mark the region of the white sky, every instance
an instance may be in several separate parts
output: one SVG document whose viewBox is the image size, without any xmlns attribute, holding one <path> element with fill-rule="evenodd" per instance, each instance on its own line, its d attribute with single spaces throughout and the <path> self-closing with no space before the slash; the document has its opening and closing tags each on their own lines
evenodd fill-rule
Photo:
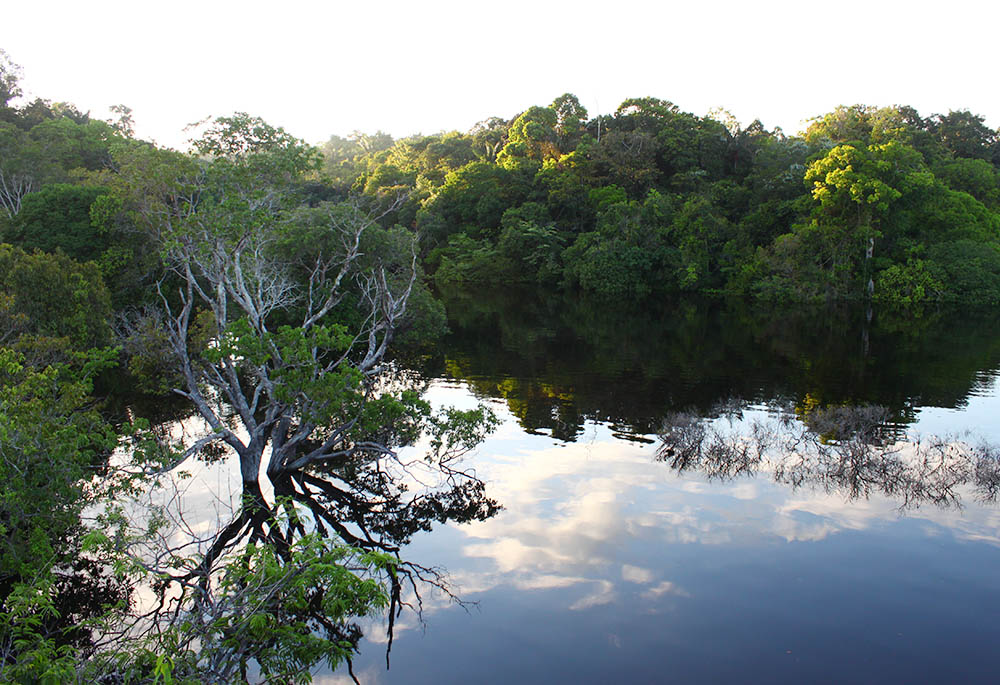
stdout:
<svg viewBox="0 0 1000 685">
<path fill-rule="evenodd" d="M 653 96 L 672 101 L 682 109 L 701 115 L 723 106 L 745 124 L 757 117 L 769 128 L 780 124 L 789 134 L 801 130 L 803 121 L 842 104 L 910 104 L 924 115 L 962 108 L 984 116 L 991 129 L 1000 126 L 1000 90 L 997 79 L 1000 38 L 1000 3 L 959 0 L 943 3 L 855 0 L 682 3 L 516 0 L 489 2 L 438 0 L 347 2 L 176 0 L 154 4 L 148 0 L 72 1 L 7 2 L 0 13 L 0 45 L 23 70 L 23 86 L 32 95 L 71 103 L 104 119 L 109 105 L 123 103 L 133 108 L 138 135 L 169 145 L 182 146 L 184 125 L 207 116 L 247 111 L 314 143 L 355 130 L 384 130 L 396 136 L 455 129 L 464 131 L 488 116 L 510 117 L 532 105 L 546 105 L 563 92 L 574 92 L 592 115 L 611 112 L 627 97 Z"/>
</svg>

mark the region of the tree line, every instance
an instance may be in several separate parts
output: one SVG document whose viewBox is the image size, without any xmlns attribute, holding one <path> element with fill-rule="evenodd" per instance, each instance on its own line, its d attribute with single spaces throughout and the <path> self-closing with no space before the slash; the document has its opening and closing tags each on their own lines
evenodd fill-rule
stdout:
<svg viewBox="0 0 1000 685">
<path fill-rule="evenodd" d="M 675 292 L 734 293 L 761 299 L 806 302 L 868 298 L 904 306 L 928 302 L 996 302 L 1000 296 L 998 241 L 1000 224 L 1000 138 L 979 116 L 963 110 L 923 117 L 911 107 L 844 106 L 812 120 L 804 133 L 792 137 L 755 121 L 745 128 L 725 111 L 697 117 L 666 101 L 648 97 L 625 100 L 613 115 L 591 118 L 575 96 L 565 93 L 546 107 L 536 105 L 508 120 L 492 117 L 465 134 L 455 132 L 393 140 L 385 134 L 332 137 L 323 147 L 325 171 L 336 186 L 366 192 L 405 187 L 410 197 L 397 219 L 420 233 L 425 266 L 441 289 L 518 282 L 635 299 Z"/>
<path fill-rule="evenodd" d="M 745 128 L 723 110 L 699 117 L 655 97 L 628 99 L 613 114 L 591 118 L 575 96 L 565 93 L 547 106 L 533 106 L 510 119 L 489 117 L 467 133 L 450 132 L 397 139 L 383 133 L 334 136 L 318 148 L 318 164 L 309 170 L 309 203 L 363 196 L 405 195 L 405 202 L 379 221 L 385 229 L 397 225 L 420 237 L 420 263 L 439 288 L 455 289 L 517 282 L 635 299 L 675 292 L 732 293 L 763 299 L 807 302 L 866 298 L 906 306 L 927 302 L 993 303 L 1000 299 L 1000 136 L 967 110 L 923 117 L 910 106 L 844 106 L 812 120 L 802 135 L 790 136 L 755 121 Z M 4 210 L 3 240 L 28 250 L 61 251 L 80 261 L 95 260 L 118 289 L 149 271 L 125 236 L 99 224 L 105 180 L 112 163 L 109 140 L 131 135 L 130 110 L 120 105 L 118 122 L 96 122 L 67 104 L 36 100 L 16 109 L 6 104 L 20 91 L 8 76 L 0 118 L 0 189 Z"/>
</svg>

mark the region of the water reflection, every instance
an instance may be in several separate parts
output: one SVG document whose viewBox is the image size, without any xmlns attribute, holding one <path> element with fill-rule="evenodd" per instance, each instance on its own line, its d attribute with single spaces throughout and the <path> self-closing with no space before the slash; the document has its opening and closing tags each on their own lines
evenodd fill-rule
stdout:
<svg viewBox="0 0 1000 685">
<path fill-rule="evenodd" d="M 620 440 L 610 426 L 590 421 L 572 443 L 525 432 L 498 401 L 504 424 L 474 458 L 476 470 L 505 509 L 493 518 L 415 535 L 406 554 L 447 568 L 457 592 L 480 607 L 469 614 L 431 600 L 425 627 L 411 618 L 398 623 L 391 671 L 385 672 L 384 644 L 364 644 L 355 670 L 363 683 L 427 683 L 476 679 L 492 682 L 662 682 L 666 662 L 678 682 L 735 682 L 751 678 L 769 682 L 798 682 L 896 680 L 920 682 L 928 672 L 944 678 L 960 657 L 971 682 L 992 682 L 988 643 L 1000 636 L 981 608 L 1000 600 L 995 568 L 1000 561 L 1000 509 L 982 505 L 962 487 L 963 506 L 900 508 L 901 501 L 875 487 L 868 496 L 851 499 L 838 487 L 780 482 L 764 467 L 733 476 L 736 467 L 717 462 L 725 478 L 693 466 L 679 471 L 659 459 L 660 445 Z M 437 382 L 428 395 L 436 404 L 474 403 L 467 386 Z M 742 406 L 743 420 L 734 416 L 731 431 L 746 433 L 754 419 L 767 424 L 766 412 Z M 900 428 L 889 421 L 877 439 L 897 443 Z M 713 659 L 708 645 L 727 644 L 727 659 Z"/>
<path fill-rule="evenodd" d="M 885 407 L 864 406 L 858 407 L 841 406 L 814 409 L 801 418 L 786 414 L 780 418 L 756 419 L 733 428 L 734 419 L 742 419 L 741 411 L 729 412 L 725 420 L 709 421 L 691 413 L 671 413 L 664 421 L 658 458 L 680 473 L 697 470 L 712 480 L 727 481 L 764 472 L 795 489 L 811 485 L 826 492 L 840 493 L 849 501 L 870 497 L 874 492 L 896 500 L 903 510 L 926 503 L 942 506 L 960 505 L 964 487 L 980 502 L 995 503 L 1000 485 L 1000 448 L 985 443 L 971 444 L 958 439 L 935 437 L 908 441 L 899 426 L 890 422 L 891 414 Z"/>
<path fill-rule="evenodd" d="M 144 596 L 142 626 L 170 623 L 183 608 L 208 626 L 221 615 L 264 612 L 283 624 L 323 637 L 343 650 L 350 669 L 351 655 L 363 633 L 349 595 L 336 584 L 326 584 L 322 577 L 304 589 L 307 602 L 280 601 L 289 583 L 312 567 L 335 563 L 363 581 L 376 575 L 388 591 L 386 660 L 393 640 L 395 620 L 408 609 L 419 618 L 424 608 L 421 593 L 433 588 L 461 604 L 461 598 L 451 593 L 447 575 L 402 550 L 416 532 L 429 531 L 435 523 L 463 523 L 486 520 L 501 510 L 498 502 L 487 495 L 485 482 L 464 464 L 464 457 L 488 422 L 455 413 L 445 417 L 435 414 L 424 436 L 398 422 L 378 429 L 398 432 L 402 437 L 357 433 L 354 440 L 365 449 L 342 449 L 306 467 L 267 473 L 267 480 L 248 482 L 225 467 L 225 454 L 213 453 L 185 462 L 172 480 L 175 488 L 152 492 L 150 505 L 139 507 L 139 512 L 152 512 L 159 540 L 147 564 L 156 574 L 153 589 Z M 242 636 L 243 623 L 228 641 L 225 668 L 246 668 L 255 658 L 267 677 L 266 667 L 257 655 L 284 648 L 281 643 L 256 644 Z M 234 569 L 257 568 L 256 550 L 265 550 L 268 585 L 225 594 Z M 204 423 L 193 419 L 171 426 L 163 440 L 177 441 L 179 434 L 197 435 L 208 430 Z M 210 481 L 227 479 L 236 494 L 230 498 L 229 514 L 220 514 L 217 505 L 222 489 Z M 303 556 L 302 550 L 326 548 L 314 545 L 316 533 L 341 549 L 326 557 Z M 364 561 L 366 551 L 396 558 L 392 563 Z M 346 609 L 331 616 L 330 602 L 340 602 Z M 230 669 L 222 680 L 237 676 Z"/>
<path fill-rule="evenodd" d="M 452 335 L 421 372 L 438 379 L 430 392 L 443 404 L 487 398 L 507 419 L 476 457 L 476 470 L 505 510 L 494 517 L 415 536 L 408 553 L 447 567 L 458 591 L 482 607 L 470 616 L 436 605 L 424 638 L 400 624 L 392 672 L 361 652 L 366 682 L 429 682 L 481 678 L 483 663 L 494 682 L 658 682 L 668 676 L 682 682 L 791 682 L 947 679 L 958 665 L 968 681 L 991 682 L 995 675 L 989 646 L 1000 634 L 980 609 L 1000 600 L 994 569 L 1000 560 L 997 453 L 974 438 L 958 441 L 919 437 L 926 406 L 960 408 L 984 394 L 993 394 L 1000 357 L 1000 321 L 995 313 L 969 315 L 931 310 L 915 321 L 862 310 L 769 310 L 726 301 L 672 301 L 653 313 L 573 299 L 486 294 L 448 302 Z M 718 659 L 718 644 L 726 644 L 726 659 Z"/>
<path fill-rule="evenodd" d="M 1000 312 L 926 311 L 919 319 L 876 310 L 870 321 L 864 308 L 769 307 L 736 300 L 686 299 L 660 303 L 654 308 L 532 293 L 494 292 L 447 298 L 451 334 L 438 357 L 427 362 L 422 370 L 427 376 L 463 379 L 482 397 L 502 398 L 525 429 L 568 441 L 577 440 L 588 420 L 606 423 L 622 435 L 638 439 L 658 431 L 662 418 L 670 412 L 690 410 L 707 415 L 731 397 L 750 403 L 790 404 L 799 407 L 872 404 L 887 407 L 897 423 L 912 423 L 920 406 L 962 407 L 970 396 L 991 386 L 1000 363 Z"/>
<path fill-rule="evenodd" d="M 966 505 L 996 500 L 1000 476 L 994 451 L 947 441 L 902 443 L 921 405 L 960 406 L 993 380 L 1000 354 L 995 316 L 965 321 L 939 312 L 914 322 L 842 311 L 767 311 L 719 301 L 666 303 L 658 313 L 570 300 L 479 300 L 451 303 L 452 339 L 421 369 L 425 377 L 463 378 L 467 385 L 434 383 L 437 405 L 476 403 L 470 396 L 493 398 L 508 420 L 475 457 L 475 473 L 416 473 L 414 452 L 284 474 L 273 481 L 273 494 L 241 509 L 209 544 L 212 560 L 243 541 L 267 540 L 281 552 L 311 529 L 360 547 L 402 554 L 411 580 L 393 579 L 388 638 L 369 630 L 369 640 L 396 640 L 393 671 L 386 674 L 382 644 L 362 651 L 360 666 L 367 681 L 436 682 L 477 678 L 500 682 L 659 680 L 666 660 L 679 681 L 738 680 L 749 672 L 763 680 L 802 682 L 830 677 L 843 654 L 814 655 L 808 668 L 795 670 L 780 662 L 790 650 L 806 655 L 824 645 L 843 645 L 884 678 L 900 662 L 925 664 L 934 639 L 916 640 L 917 650 L 871 649 L 863 627 L 846 639 L 844 626 L 936 625 L 974 645 L 977 634 L 999 639 L 996 629 L 968 617 L 969 606 L 1000 599 L 990 569 L 1000 562 L 1000 516 L 993 508 Z M 425 610 L 433 612 L 427 641 L 417 637 L 415 616 L 397 611 L 423 577 L 444 588 L 436 567 L 445 566 L 457 595 L 482 604 L 472 615 L 450 611 L 449 596 L 424 595 Z M 328 626 L 316 614 L 314 626 L 354 645 L 361 636 L 357 626 Z M 281 516 L 281 501 L 293 501 L 310 514 L 307 521 Z M 712 657 L 717 644 L 727 644 L 728 672 Z M 761 416 L 748 408 L 765 404 L 785 410 L 781 415 Z M 927 597 L 947 597 L 948 608 L 928 607 Z M 926 585 L 926 576 L 946 579 L 948 589 Z M 852 413 L 830 407 L 863 406 Z"/>
</svg>

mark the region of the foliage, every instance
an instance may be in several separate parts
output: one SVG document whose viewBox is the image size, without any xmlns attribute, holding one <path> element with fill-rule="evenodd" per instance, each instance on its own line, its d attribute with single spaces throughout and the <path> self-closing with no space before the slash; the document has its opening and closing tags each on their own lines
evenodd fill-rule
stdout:
<svg viewBox="0 0 1000 685">
<path fill-rule="evenodd" d="M 11 223 L 12 227 L 6 237 L 9 242 L 16 244 L 29 251 L 37 249 L 46 252 L 60 250 L 78 262 L 95 260 L 109 247 L 107 236 L 99 233 L 92 224 L 90 209 L 95 200 L 107 191 L 98 187 L 77 186 L 69 184 L 50 184 L 24 197 L 21 210 Z"/>
<path fill-rule="evenodd" d="M 934 169 L 934 175 L 954 190 L 966 192 L 985 205 L 995 210 L 1000 209 L 1000 181 L 997 176 L 1000 172 L 993 165 L 981 159 L 956 158 L 938 165 Z"/>
<path fill-rule="evenodd" d="M 530 185 L 530 177 L 520 170 L 510 169 L 485 162 L 474 162 L 446 176 L 445 182 L 438 192 L 430 198 L 417 219 L 418 227 L 422 228 L 426 246 L 433 247 L 445 241 L 452 232 L 465 232 L 469 237 L 476 238 L 481 236 L 493 238 L 497 237 L 501 219 L 507 208 L 521 204 L 526 199 Z"/>
<path fill-rule="evenodd" d="M 152 622 L 139 633 L 116 630 L 116 639 L 125 643 L 114 650 L 99 651 L 77 665 L 78 675 L 95 680 L 112 677 L 129 682 L 227 683 L 246 678 L 251 663 L 266 682 L 310 683 L 312 670 L 324 663 L 333 668 L 352 657 L 361 634 L 351 621 L 386 610 L 391 597 L 381 578 L 393 576 L 399 561 L 383 553 L 354 549 L 312 532 L 300 537 L 282 551 L 267 543 L 251 543 L 231 551 L 231 556 L 212 576 L 211 581 L 199 584 L 192 600 L 179 613 L 156 610 L 149 618 Z M 122 520 L 113 515 L 106 520 L 116 525 L 118 541 L 98 530 L 88 537 L 89 548 L 123 561 L 121 568 L 155 577 L 154 572 L 135 565 L 120 551 L 122 534 L 127 538 L 126 546 L 140 544 L 150 533 L 122 528 Z M 180 549 L 166 550 L 170 569 L 196 568 L 201 562 L 200 556 L 186 557 Z M 284 515 L 291 518 L 303 516 L 305 512 L 289 506 Z M 166 519 L 153 525 L 165 526 Z"/>
<path fill-rule="evenodd" d="M 65 554 L 65 545 L 77 526 L 80 512 L 91 499 L 86 490 L 85 482 L 117 443 L 117 436 L 94 409 L 90 396 L 93 376 L 113 360 L 113 352 L 92 352 L 77 361 L 78 370 L 66 365 L 50 366 L 39 369 L 27 365 L 24 356 L 8 348 L 0 348 L 0 475 L 5 485 L 0 501 L 0 533 L 3 537 L 3 551 L 0 557 L 0 577 L 29 576 L 36 568 L 45 568 Z"/>
<path fill-rule="evenodd" d="M 965 239 L 942 243 L 935 245 L 928 250 L 928 260 L 931 264 L 932 273 L 944 283 L 942 299 L 958 303 L 984 303 L 995 304 L 1000 302 L 1000 284 L 997 279 L 1000 275 L 1000 248 L 990 245 L 985 248 L 977 241 Z"/>
<path fill-rule="evenodd" d="M 943 241 L 969 239 L 997 245 L 998 173 L 990 161 L 997 138 L 975 117 L 964 112 L 923 118 L 910 107 L 845 106 L 814 120 L 801 139 L 766 130 L 759 121 L 745 127 L 724 111 L 699 118 L 655 97 L 625 100 L 612 117 L 583 122 L 583 108 L 567 93 L 547 107 L 531 107 L 506 124 L 494 117 L 469 134 L 487 148 L 481 160 L 449 172 L 443 183 L 421 196 L 415 224 L 425 237 L 425 263 L 440 288 L 479 283 L 554 282 L 550 274 L 562 268 L 564 285 L 620 297 L 640 297 L 679 290 L 739 292 L 760 297 L 798 300 L 874 298 L 905 304 L 916 299 L 950 299 L 949 274 L 927 260 L 927 248 Z M 520 225 L 504 218 L 524 205 L 542 208 L 541 219 Z M 652 196 L 660 197 L 658 211 L 649 206 Z"/>
<path fill-rule="evenodd" d="M 944 284 L 933 276 L 927 261 L 915 259 L 904 265 L 894 264 L 880 272 L 875 290 L 876 300 L 904 306 L 918 305 L 931 300 L 941 299 L 945 290 Z"/>
<path fill-rule="evenodd" d="M 28 253 L 17 247 L 0 244 L 0 291 L 5 299 L 0 302 L 0 343 L 12 344 L 17 336 L 28 334 L 50 338 L 64 338 L 73 349 L 82 350 L 107 345 L 110 341 L 110 324 L 111 312 L 109 295 L 97 267 L 92 263 L 81 264 L 62 254 Z M 29 353 L 31 346 L 43 342 L 36 338 L 29 344 L 25 340 L 21 346 Z"/>
<path fill-rule="evenodd" d="M 399 600 L 401 578 L 426 575 L 409 561 L 391 565 L 363 556 L 359 568 L 337 548 L 344 543 L 369 552 L 392 552 L 432 520 L 485 518 L 497 510 L 478 479 L 455 468 L 455 460 L 479 441 L 491 418 L 486 414 L 436 416 L 416 392 L 396 385 L 384 365 L 391 341 L 408 332 L 425 343 L 442 324 L 441 310 L 424 299 L 414 237 L 401 227 L 383 227 L 378 221 L 398 209 L 400 198 L 385 197 L 305 204 L 299 181 L 314 170 L 313 151 L 279 131 L 240 116 L 215 123 L 197 147 L 210 156 L 198 160 L 135 145 L 116 149 L 119 172 L 110 182 L 111 196 L 157 244 L 177 292 L 160 287 L 158 306 L 131 320 L 131 338 L 126 345 L 130 368 L 151 387 L 180 395 L 207 425 L 204 432 L 168 446 L 175 464 L 198 454 L 234 456 L 243 482 L 241 507 L 192 562 L 176 562 L 191 571 L 177 575 L 168 563 L 158 591 L 180 591 L 177 603 L 193 616 L 203 615 L 206 583 L 234 581 L 242 602 L 264 601 L 267 608 L 249 629 L 240 624 L 239 635 L 257 634 L 263 642 L 258 656 L 242 641 L 237 652 L 226 636 L 237 629 L 225 620 L 190 634 L 172 618 L 159 634 L 176 634 L 179 653 L 189 644 L 202 644 L 198 657 L 186 657 L 192 673 L 216 674 L 223 682 L 252 657 L 264 671 L 298 679 L 322 658 L 335 662 L 347 656 L 360 635 L 345 630 L 338 616 L 353 617 Z M 395 452 L 428 431 L 435 447 L 427 467 L 444 475 L 440 491 L 412 495 L 385 467 L 410 468 Z M 248 576 L 231 574 L 257 562 L 269 583 L 285 577 L 309 585 L 309 621 L 296 623 L 302 593 L 293 586 L 246 597 Z M 376 584 L 351 585 L 370 565 L 390 587 L 388 596 Z M 298 552 L 316 533 L 324 550 L 306 561 Z M 232 559 L 231 549 L 267 547 L 260 557 Z M 220 662 L 202 662 L 207 645 L 222 640 Z M 315 643 L 312 630 L 325 625 L 338 634 Z M 326 592 L 341 610 L 322 619 Z M 265 497 L 260 482 L 265 472 L 275 496 Z M 328 575 L 310 574 L 299 567 L 307 562 Z M 290 514 L 292 506 L 304 506 L 308 516 Z M 150 653 L 163 654 L 162 643 Z"/>
<path fill-rule="evenodd" d="M 383 132 L 331 138 L 320 150 L 245 112 L 205 121 L 191 156 L 132 139 L 130 109 L 116 106 L 117 123 L 97 122 L 71 104 L 39 99 L 20 105 L 19 68 L 0 50 L 0 236 L 0 289 L 0 475 L 7 486 L 0 497 L 2 678 L 29 681 L 231 682 L 253 664 L 272 680 L 305 681 L 314 664 L 348 661 L 359 637 L 353 618 L 399 607 L 401 583 L 441 577 L 399 557 L 400 546 L 434 521 L 485 519 L 499 509 L 475 474 L 457 464 L 497 423 L 487 410 L 433 412 L 388 354 L 394 342 L 426 350 L 444 330 L 444 311 L 425 284 L 425 268 L 443 291 L 521 284 L 586 292 L 642 307 L 675 291 L 734 292 L 772 300 L 872 299 L 905 310 L 940 301 L 1000 303 L 1000 141 L 979 116 L 961 110 L 923 118 L 910 107 L 845 106 L 814 120 L 800 138 L 738 122 L 724 110 L 697 117 L 660 98 L 634 98 L 595 120 L 571 93 L 508 118 L 489 117 L 470 131 L 394 139 Z M 83 534 L 83 508 L 144 489 L 153 470 L 168 470 L 194 457 L 238 461 L 244 490 L 234 519 L 192 549 L 164 548 L 165 513 L 149 508 L 142 529 L 129 531 L 123 507 L 106 506 L 102 528 Z M 114 313 L 130 388 L 178 396 L 208 427 L 172 443 L 165 427 L 101 416 L 94 378 L 113 366 L 111 323 Z M 124 583 L 148 582 L 165 602 L 144 624 L 125 600 Z M 413 492 L 396 475 L 428 469 L 437 485 Z M 135 456 L 128 474 L 108 462 L 116 446 Z M 427 436 L 423 460 L 399 455 Z M 123 642 L 92 643 L 100 631 Z M 705 332 L 686 328 L 693 346 Z M 512 380 L 505 393 L 527 392 Z M 70 595 L 89 598 L 72 609 Z M 265 472 L 274 494 L 259 485 Z"/>
<path fill-rule="evenodd" d="M 507 143 L 497 156 L 497 163 L 506 168 L 518 168 L 520 159 L 542 161 L 559 157 L 556 128 L 559 123 L 559 116 L 554 109 L 534 106 L 515 118 L 507 132 Z"/>
<path fill-rule="evenodd" d="M 9 104 L 11 100 L 20 97 L 22 93 L 19 83 L 21 76 L 21 67 L 13 63 L 6 51 L 0 49 L 0 111 L 5 112 L 10 108 Z"/>
<path fill-rule="evenodd" d="M 81 517 L 86 508 L 131 492 L 143 475 L 109 472 L 107 459 L 122 437 L 97 411 L 91 394 L 94 375 L 114 364 L 114 350 L 93 350 L 76 356 L 72 363 L 33 368 L 23 356 L 8 348 L 0 348 L 0 476 L 6 484 L 0 497 L 0 536 L 3 542 L 0 560 L 0 682 L 61 682 L 73 681 L 80 651 L 90 649 L 100 623 L 115 614 L 114 607 L 123 605 L 131 592 L 127 584 L 112 576 L 102 564 L 82 554 L 86 530 Z M 127 429 L 137 437 L 142 429 L 137 424 Z M 141 450 L 137 450 L 136 463 L 142 463 Z"/>
</svg>

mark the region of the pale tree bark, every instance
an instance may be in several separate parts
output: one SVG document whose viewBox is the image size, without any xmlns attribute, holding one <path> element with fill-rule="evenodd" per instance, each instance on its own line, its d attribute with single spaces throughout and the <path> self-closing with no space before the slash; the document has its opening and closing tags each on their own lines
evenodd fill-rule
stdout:
<svg viewBox="0 0 1000 685">
<path fill-rule="evenodd" d="M 8 217 L 12 219 L 19 214 L 24 196 L 37 189 L 38 185 L 33 175 L 8 171 L 0 167 L 0 203 Z"/>
<path fill-rule="evenodd" d="M 291 266 L 276 259 L 274 245 L 278 229 L 267 225 L 248 228 L 239 236 L 221 236 L 209 226 L 201 225 L 195 213 L 180 217 L 186 227 L 180 240 L 174 240 L 168 254 L 174 273 L 183 284 L 178 293 L 161 292 L 160 297 L 169 344 L 183 381 L 173 392 L 187 399 L 214 432 L 186 450 L 185 454 L 212 442 L 225 443 L 239 458 L 242 478 L 249 491 L 259 491 L 258 479 L 265 450 L 272 450 L 266 472 L 272 477 L 325 460 L 351 457 L 360 452 L 376 455 L 388 451 L 380 445 L 364 442 L 352 443 L 344 439 L 352 425 L 350 421 L 329 431 L 317 446 L 313 437 L 320 425 L 307 418 L 323 412 L 316 399 L 303 397 L 279 400 L 275 391 L 275 374 L 280 375 L 291 364 L 272 341 L 266 359 L 255 364 L 226 354 L 208 362 L 198 350 L 192 349 L 192 337 L 207 315 L 216 335 L 222 333 L 233 320 L 244 316 L 254 336 L 267 341 L 271 316 L 278 311 L 300 311 L 297 326 L 305 333 L 319 325 L 342 300 L 349 283 L 359 296 L 366 315 L 350 346 L 340 354 L 325 358 L 317 347 L 311 350 L 310 380 L 315 380 L 350 362 L 365 378 L 376 374 L 397 326 L 407 313 L 407 304 L 417 277 L 416 250 L 412 245 L 406 278 L 393 285 L 384 265 L 359 273 L 361 235 L 396 204 L 376 215 L 365 211 L 360 201 L 353 201 L 348 212 L 329 213 L 329 227 L 339 248 L 334 254 L 318 254 L 310 265 L 304 285 L 293 280 Z"/>
</svg>

